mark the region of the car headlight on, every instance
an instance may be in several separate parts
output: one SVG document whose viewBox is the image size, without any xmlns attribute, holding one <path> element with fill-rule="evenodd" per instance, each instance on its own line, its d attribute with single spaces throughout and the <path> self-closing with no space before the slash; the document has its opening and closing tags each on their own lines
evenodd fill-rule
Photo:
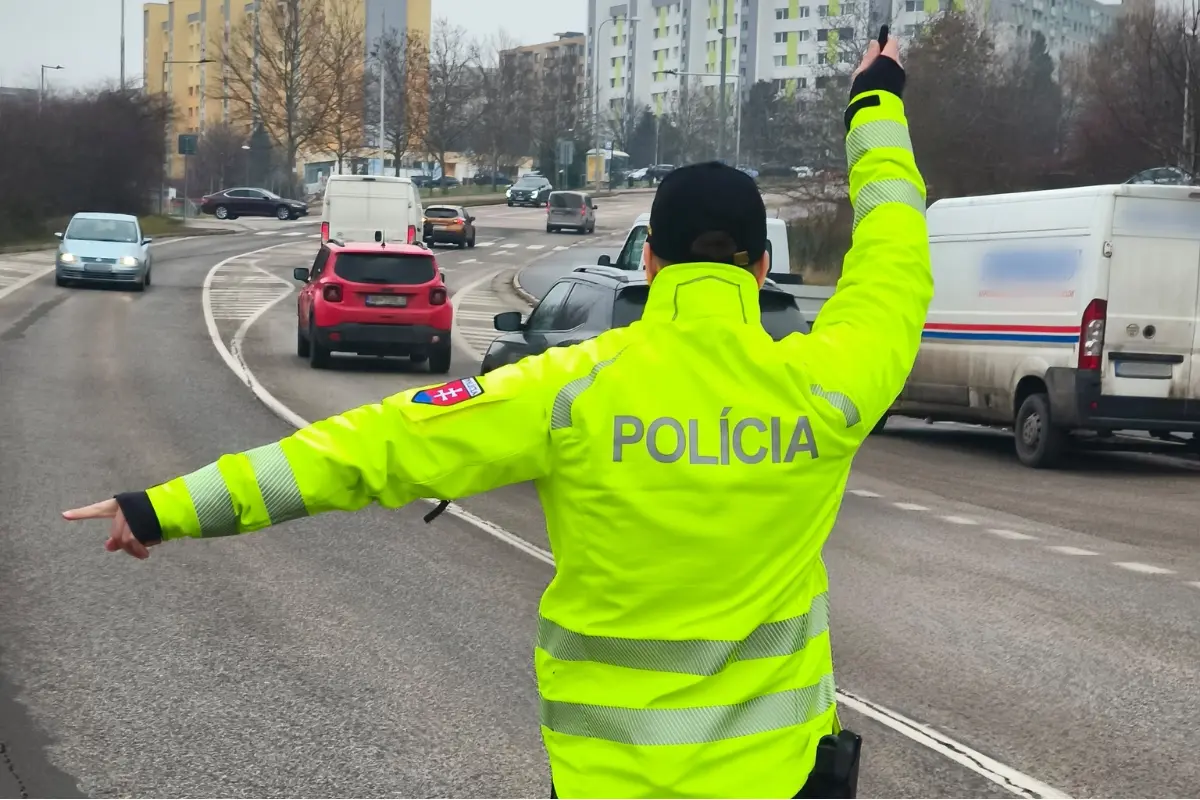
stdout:
<svg viewBox="0 0 1200 800">
<path fill-rule="evenodd" d="M 512 193 L 512 189 L 510 188 L 505 191 L 506 197 L 511 197 Z"/>
<path fill-rule="evenodd" d="M 68 252 L 64 252 L 59 255 L 59 259 L 60 263 L 67 264 L 72 264 L 78 261 L 77 257 L 73 254 Z"/>
<path fill-rule="evenodd" d="M 123 256 L 118 261 L 118 265 L 125 267 L 137 267 L 140 263 L 138 259 L 132 256 Z"/>
</svg>

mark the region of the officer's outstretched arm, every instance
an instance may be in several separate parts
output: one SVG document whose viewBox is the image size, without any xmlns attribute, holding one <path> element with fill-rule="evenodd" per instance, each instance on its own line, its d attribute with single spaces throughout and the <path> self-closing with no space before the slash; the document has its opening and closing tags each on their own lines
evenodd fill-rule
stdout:
<svg viewBox="0 0 1200 800">
<path fill-rule="evenodd" d="M 142 492 L 118 495 L 118 501 L 134 535 L 144 543 L 186 537 L 219 537 L 249 532 L 286 521 L 331 510 L 353 511 L 372 503 L 395 508 L 422 497 L 453 499 L 544 476 L 549 464 L 550 422 L 555 391 L 594 365 L 585 353 L 559 348 L 546 355 L 530 358 L 483 376 L 419 390 L 410 390 L 314 424 L 280 441 L 239 454 L 226 455 L 207 467 Z"/>
<path fill-rule="evenodd" d="M 847 424 L 863 439 L 899 394 L 915 360 L 933 291 L 925 213 L 925 185 L 915 163 L 901 96 L 904 84 L 904 70 L 891 59 L 881 56 L 856 78 L 846 113 L 850 198 L 854 209 L 852 241 L 836 291 L 819 312 L 810 335 L 784 340 L 798 351 L 798 360 L 814 382 L 813 393 L 830 399 L 845 416 Z"/>
</svg>

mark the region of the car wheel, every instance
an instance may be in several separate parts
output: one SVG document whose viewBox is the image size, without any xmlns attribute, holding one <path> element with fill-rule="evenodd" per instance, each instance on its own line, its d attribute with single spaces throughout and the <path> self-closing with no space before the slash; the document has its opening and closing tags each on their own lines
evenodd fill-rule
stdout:
<svg viewBox="0 0 1200 800">
<path fill-rule="evenodd" d="M 473 232 L 468 242 L 468 248 L 474 248 L 476 243 L 476 234 Z"/>
<path fill-rule="evenodd" d="M 1065 431 L 1054 426 L 1051 417 L 1049 400 L 1046 394 L 1038 393 L 1027 396 L 1017 413 L 1014 428 L 1015 447 L 1018 458 L 1024 465 L 1035 468 L 1052 468 L 1060 462 L 1067 449 L 1068 437 Z"/>
<path fill-rule="evenodd" d="M 463 239 L 458 242 L 458 245 L 459 249 L 465 249 L 467 246 L 467 241 L 465 237 Z"/>
<path fill-rule="evenodd" d="M 321 346 L 315 334 L 315 323 L 310 319 L 308 338 L 309 344 L 309 359 L 310 367 L 314 369 L 325 369 L 330 366 L 331 358 L 331 351 Z"/>
<path fill-rule="evenodd" d="M 297 330 L 297 342 L 296 346 L 297 356 L 301 358 L 310 358 L 310 345 L 308 340 L 298 325 Z"/>
<path fill-rule="evenodd" d="M 512 206 L 513 208 L 514 204 L 510 199 L 507 203 L 507 206 L 511 208 Z"/>
<path fill-rule="evenodd" d="M 448 337 L 446 343 L 438 346 L 432 350 L 429 356 L 429 372 L 436 374 L 445 374 L 449 372 L 451 367 L 452 348 Z"/>
<path fill-rule="evenodd" d="M 548 223 L 546 227 L 546 232 L 549 233 L 555 233 L 556 229 L 551 226 Z"/>
<path fill-rule="evenodd" d="M 135 292 L 144 292 L 148 284 L 144 275 L 140 280 L 133 284 L 132 289 Z"/>
<path fill-rule="evenodd" d="M 145 286 L 149 287 L 152 283 L 151 270 L 147 268 L 144 278 L 144 282 Z"/>
<path fill-rule="evenodd" d="M 59 287 L 64 287 L 68 285 L 67 281 L 56 274 L 55 279 L 55 285 Z"/>
<path fill-rule="evenodd" d="M 281 206 L 276 210 L 275 217 L 281 221 L 288 221 L 291 217 L 291 211 L 287 207 Z"/>
<path fill-rule="evenodd" d="M 231 218 L 228 208 L 222 205 L 215 208 L 214 215 L 218 220 L 226 220 Z"/>
</svg>

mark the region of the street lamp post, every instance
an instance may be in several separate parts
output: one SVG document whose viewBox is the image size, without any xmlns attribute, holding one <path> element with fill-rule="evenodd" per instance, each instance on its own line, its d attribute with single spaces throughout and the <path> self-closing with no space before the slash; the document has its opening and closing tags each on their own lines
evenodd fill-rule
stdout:
<svg viewBox="0 0 1200 800">
<path fill-rule="evenodd" d="M 616 21 L 617 17 L 607 17 L 596 26 L 592 44 L 592 54 L 594 77 L 594 115 L 593 120 L 594 142 L 594 150 L 598 155 L 601 151 L 601 138 L 599 122 L 600 118 L 599 104 L 600 74 L 599 49 L 600 38 L 599 33 L 605 24 Z M 639 17 L 634 16 L 626 19 L 630 26 L 640 21 Z M 599 178 L 596 184 L 599 185 Z"/>
<path fill-rule="evenodd" d="M 251 146 L 248 144 L 243 144 L 240 148 L 244 151 L 245 171 L 246 178 L 245 181 L 245 185 L 250 186 Z"/>
<path fill-rule="evenodd" d="M 44 101 L 46 77 L 46 70 L 62 70 L 65 68 L 61 65 L 48 65 L 42 64 L 40 68 L 39 106 L 39 111 Z"/>
<path fill-rule="evenodd" d="M 126 86 L 125 59 L 125 51 L 126 47 L 125 36 L 125 24 L 126 6 L 127 0 L 119 0 L 120 5 L 120 87 L 123 92 Z"/>
<path fill-rule="evenodd" d="M 727 56 L 729 12 L 731 0 L 722 0 L 723 10 L 723 18 L 720 30 L 720 56 L 721 60 L 720 71 L 719 105 L 720 111 L 717 155 L 718 159 L 723 159 L 726 133 L 726 108 Z"/>
<path fill-rule="evenodd" d="M 741 129 L 742 107 L 740 84 L 741 76 L 736 74 L 728 75 L 719 75 L 711 73 L 688 72 L 677 70 L 665 70 L 664 73 L 684 77 L 710 77 L 722 79 L 722 96 L 725 82 L 732 80 L 738 84 L 738 99 L 735 124 L 736 130 L 735 159 L 735 167 L 740 164 Z M 723 146 L 724 116 L 722 108 L 722 118 L 721 122 L 722 140 L 718 147 L 718 158 L 721 157 L 721 150 Z"/>
</svg>

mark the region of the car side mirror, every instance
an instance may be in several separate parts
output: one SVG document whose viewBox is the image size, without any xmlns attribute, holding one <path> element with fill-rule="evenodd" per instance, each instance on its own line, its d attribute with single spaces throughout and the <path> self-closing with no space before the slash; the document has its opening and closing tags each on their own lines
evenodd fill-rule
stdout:
<svg viewBox="0 0 1200 800">
<path fill-rule="evenodd" d="M 293 270 L 293 276 L 296 281 L 304 283 L 309 283 L 309 269 L 304 267 L 295 267 Z"/>
<path fill-rule="evenodd" d="M 610 256 L 606 254 L 599 256 L 597 264 L 601 266 L 612 266 L 612 261 Z"/>
<path fill-rule="evenodd" d="M 496 330 L 503 332 L 516 332 L 521 331 L 524 327 L 521 311 L 510 311 L 499 314 L 494 317 L 494 326 Z"/>
<path fill-rule="evenodd" d="M 598 204 L 594 202 L 593 202 L 591 206 L 592 209 L 594 209 L 598 208 Z"/>
<path fill-rule="evenodd" d="M 149 244 L 153 241 L 153 237 L 143 237 L 142 242 L 142 244 Z"/>
<path fill-rule="evenodd" d="M 473 216 L 468 215 L 466 218 L 467 222 L 472 223 L 477 219 Z"/>
<path fill-rule="evenodd" d="M 53 234 L 55 238 L 62 239 L 63 237 L 63 233 L 61 232 L 56 232 Z"/>
</svg>

